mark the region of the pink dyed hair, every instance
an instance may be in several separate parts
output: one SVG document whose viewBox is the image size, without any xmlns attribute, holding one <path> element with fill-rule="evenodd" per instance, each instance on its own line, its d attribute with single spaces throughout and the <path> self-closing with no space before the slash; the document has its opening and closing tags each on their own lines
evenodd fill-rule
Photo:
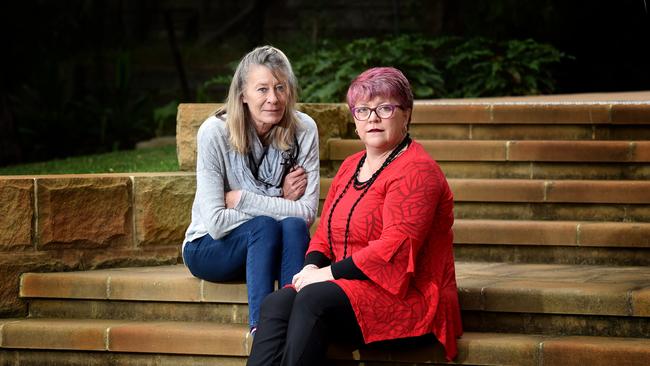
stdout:
<svg viewBox="0 0 650 366">
<path fill-rule="evenodd" d="M 352 82 L 347 93 L 347 104 L 351 110 L 359 100 L 364 101 L 370 100 L 378 96 L 395 99 L 404 109 L 412 109 L 413 105 L 413 94 L 408 80 L 400 70 L 392 67 L 377 67 L 366 70 L 356 77 Z"/>
</svg>

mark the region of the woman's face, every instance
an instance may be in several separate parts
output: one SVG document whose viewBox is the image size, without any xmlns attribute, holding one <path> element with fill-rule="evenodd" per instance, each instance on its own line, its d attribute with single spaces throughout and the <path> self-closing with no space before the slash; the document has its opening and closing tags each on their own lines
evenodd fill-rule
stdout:
<svg viewBox="0 0 650 366">
<path fill-rule="evenodd" d="M 407 126 L 411 111 L 410 109 L 403 109 L 395 106 L 392 116 L 385 118 L 380 118 L 375 110 L 371 111 L 369 117 L 365 120 L 360 120 L 355 117 L 355 125 L 359 137 L 366 147 L 366 149 L 375 149 L 379 154 L 393 149 L 401 142 L 405 135 Z M 379 96 L 369 100 L 363 101 L 358 101 L 354 106 L 354 108 L 366 107 L 371 109 L 380 108 L 380 114 L 386 113 L 390 105 L 396 106 L 400 104 L 396 100 Z"/>
<path fill-rule="evenodd" d="M 248 73 L 246 85 L 243 91 L 242 102 L 247 106 L 257 132 L 259 136 L 263 136 L 276 124 L 280 122 L 284 114 L 288 96 L 287 97 L 288 88 L 286 80 L 278 80 L 273 74 L 270 69 L 262 65 L 253 65 Z"/>
</svg>

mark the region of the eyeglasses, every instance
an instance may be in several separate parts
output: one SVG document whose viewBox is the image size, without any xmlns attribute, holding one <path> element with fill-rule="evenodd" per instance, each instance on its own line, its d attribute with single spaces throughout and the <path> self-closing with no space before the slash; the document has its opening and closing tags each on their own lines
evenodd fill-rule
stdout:
<svg viewBox="0 0 650 366">
<path fill-rule="evenodd" d="M 364 121 L 370 118 L 371 113 L 374 111 L 379 118 L 383 119 L 387 119 L 392 117 L 394 113 L 396 108 L 404 109 L 401 105 L 387 104 L 383 104 L 373 108 L 364 106 L 358 107 L 353 107 L 351 110 L 353 115 L 356 119 L 360 121 Z"/>
</svg>

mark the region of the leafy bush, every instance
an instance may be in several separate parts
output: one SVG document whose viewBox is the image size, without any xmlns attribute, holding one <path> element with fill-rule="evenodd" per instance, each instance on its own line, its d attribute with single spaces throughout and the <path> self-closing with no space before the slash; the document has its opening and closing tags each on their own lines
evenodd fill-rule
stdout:
<svg viewBox="0 0 650 366">
<path fill-rule="evenodd" d="M 444 83 L 442 74 L 433 61 L 430 51 L 437 48 L 439 41 L 412 36 L 400 36 L 383 40 L 372 38 L 367 38 L 356 40 L 342 46 L 337 43 L 330 41 L 323 42 L 316 51 L 292 58 L 295 73 L 302 87 L 300 100 L 304 102 L 338 102 L 343 100 L 350 82 L 361 72 L 371 67 L 380 66 L 392 66 L 402 70 L 410 81 L 416 98 L 442 97 L 444 93 Z"/>
<path fill-rule="evenodd" d="M 554 92 L 555 82 L 552 71 L 552 66 L 558 63 L 566 56 L 549 44 L 540 44 L 530 39 L 524 40 L 511 40 L 500 42 L 479 38 L 470 39 L 465 41 L 458 38 L 453 38 L 448 41 L 449 53 L 443 56 L 446 83 L 450 97 L 477 97 L 519 95 L 531 95 L 549 93 Z"/>
<path fill-rule="evenodd" d="M 161 107 L 154 108 L 153 113 L 153 119 L 156 126 L 155 136 L 158 137 L 175 134 L 176 124 L 176 120 L 178 105 L 178 101 L 174 100 Z"/>
<path fill-rule="evenodd" d="M 300 102 L 342 102 L 350 82 L 362 71 L 374 66 L 392 66 L 402 70 L 410 81 L 416 99 L 479 97 L 544 94 L 554 92 L 555 80 L 553 76 L 553 67 L 564 59 L 569 57 L 550 45 L 538 43 L 533 40 L 510 40 L 499 42 L 482 38 L 465 39 L 458 37 L 427 38 L 411 35 L 404 35 L 383 39 L 365 38 L 346 43 L 327 40 L 320 43 L 315 50 L 308 50 L 302 44 L 286 50 L 293 64 L 294 70 L 301 86 Z M 207 90 L 219 86 L 221 90 L 226 90 L 232 75 L 219 75 L 205 82 L 198 90 L 199 101 L 210 101 Z M 231 62 L 230 66 L 234 72 L 237 64 Z"/>
</svg>

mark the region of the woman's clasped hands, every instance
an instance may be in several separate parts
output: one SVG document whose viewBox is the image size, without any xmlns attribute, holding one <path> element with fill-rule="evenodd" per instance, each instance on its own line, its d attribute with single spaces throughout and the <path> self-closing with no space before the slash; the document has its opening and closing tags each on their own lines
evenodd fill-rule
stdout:
<svg viewBox="0 0 650 366">
<path fill-rule="evenodd" d="M 313 264 L 309 264 L 304 267 L 300 272 L 293 276 L 292 283 L 295 288 L 298 292 L 306 286 L 315 283 L 328 281 L 334 279 L 331 270 L 331 266 L 320 268 Z"/>
</svg>

